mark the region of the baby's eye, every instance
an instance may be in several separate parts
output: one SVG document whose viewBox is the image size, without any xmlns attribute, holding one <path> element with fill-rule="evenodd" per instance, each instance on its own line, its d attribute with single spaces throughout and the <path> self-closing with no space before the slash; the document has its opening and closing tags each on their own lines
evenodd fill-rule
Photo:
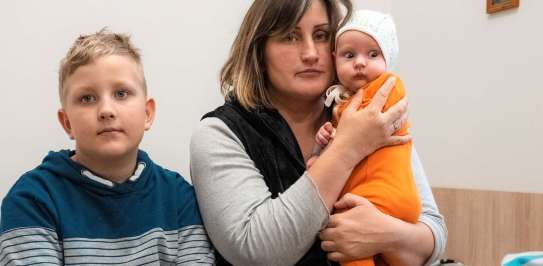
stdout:
<svg viewBox="0 0 543 266">
<path fill-rule="evenodd" d="M 88 104 L 96 101 L 96 97 L 92 95 L 84 95 L 80 97 L 80 102 L 84 104 Z"/>
<path fill-rule="evenodd" d="M 350 59 L 354 57 L 354 53 L 350 52 L 345 52 L 344 55 L 344 57 Z"/>
<path fill-rule="evenodd" d="M 373 50 L 369 52 L 369 57 L 371 58 L 375 58 L 379 56 L 380 54 L 380 52 L 376 50 Z"/>
<path fill-rule="evenodd" d="M 128 91 L 124 90 L 119 90 L 115 92 L 115 97 L 118 98 L 122 99 L 126 98 L 129 94 Z"/>
</svg>

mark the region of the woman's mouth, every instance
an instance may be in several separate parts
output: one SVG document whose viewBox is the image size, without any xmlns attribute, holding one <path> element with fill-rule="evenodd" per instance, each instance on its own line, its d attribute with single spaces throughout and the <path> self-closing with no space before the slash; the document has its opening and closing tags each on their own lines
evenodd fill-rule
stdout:
<svg viewBox="0 0 543 266">
<path fill-rule="evenodd" d="M 296 77 L 297 76 L 304 78 L 314 78 L 319 76 L 323 74 L 325 72 L 316 69 L 312 69 L 312 68 L 310 69 L 305 69 L 301 71 L 296 73 Z"/>
</svg>

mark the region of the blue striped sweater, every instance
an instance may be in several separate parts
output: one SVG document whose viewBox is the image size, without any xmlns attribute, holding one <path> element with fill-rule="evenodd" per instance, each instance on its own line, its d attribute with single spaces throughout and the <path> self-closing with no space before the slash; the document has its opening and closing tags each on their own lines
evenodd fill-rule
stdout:
<svg viewBox="0 0 543 266">
<path fill-rule="evenodd" d="M 214 255 L 201 221 L 193 189 L 180 175 L 154 164 L 145 152 L 138 151 L 138 167 L 134 175 L 123 184 L 115 184 L 99 177 L 70 159 L 73 151 L 49 152 L 38 167 L 24 174 L 11 189 L 2 202 L 0 229 L 0 265 L 182 265 L 214 265 Z"/>
</svg>

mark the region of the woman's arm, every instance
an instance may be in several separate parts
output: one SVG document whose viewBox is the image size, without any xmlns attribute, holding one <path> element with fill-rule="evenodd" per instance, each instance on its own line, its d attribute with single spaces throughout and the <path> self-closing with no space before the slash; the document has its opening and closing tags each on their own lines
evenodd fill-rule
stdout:
<svg viewBox="0 0 543 266">
<path fill-rule="evenodd" d="M 293 264 L 305 254 L 315 240 L 318 231 L 326 225 L 329 213 L 353 167 L 368 154 L 385 145 L 404 143 L 410 140 L 410 136 L 393 136 L 393 121 L 406 121 L 406 100 L 401 101 L 385 113 L 380 112 L 394 81 L 383 87 L 367 109 L 357 110 L 362 94 L 358 94 L 358 102 L 354 100 L 344 113 L 338 125 L 335 141 L 315 162 L 311 169 L 302 175 L 299 180 L 276 198 L 271 200 L 271 194 L 262 176 L 244 149 L 243 145 L 235 135 L 221 120 L 209 118 L 203 120 L 191 139 L 191 172 L 203 219 L 211 239 L 220 253 L 233 264 L 249 264 L 288 265 Z"/>
<path fill-rule="evenodd" d="M 327 228 L 321 232 L 321 236 L 323 249 L 329 252 L 329 257 L 333 260 L 339 261 L 359 259 L 382 253 L 387 261 L 396 265 L 428 265 L 439 257 L 444 250 L 447 237 L 447 231 L 443 218 L 439 213 L 425 174 L 417 154 L 413 148 L 412 157 L 412 166 L 422 204 L 422 212 L 418 224 L 410 224 L 380 212 L 368 201 L 361 197 L 349 194 L 342 198 L 335 206 L 337 208 L 350 210 L 331 216 L 330 223 Z"/>
<path fill-rule="evenodd" d="M 439 258 L 445 249 L 447 238 L 447 230 L 444 218 L 439 212 L 438 208 L 435 201 L 422 164 L 414 146 L 412 152 L 412 168 L 422 204 L 422 211 L 418 223 L 414 225 L 408 224 L 402 228 L 404 229 L 404 241 L 399 243 L 396 250 L 385 254 L 392 261 L 400 261 L 407 265 L 429 265 Z"/>
<path fill-rule="evenodd" d="M 430 229 L 433 235 L 434 243 L 433 251 L 431 256 L 426 263 L 428 265 L 439 258 L 445 250 L 448 234 L 448 233 L 444 217 L 440 214 L 425 172 L 415 147 L 413 145 L 412 156 L 412 168 L 422 204 L 422 211 L 419 219 L 419 223 L 422 223 Z"/>
<path fill-rule="evenodd" d="M 261 174 L 245 151 L 243 145 L 231 130 L 219 118 L 205 118 L 192 136 L 190 149 L 191 161 L 191 174 L 202 216 L 210 238 L 217 249 L 233 265 L 293 265 L 304 255 L 314 242 L 318 232 L 325 226 L 328 220 L 328 212 L 314 183 L 304 174 L 299 180 L 283 193 L 273 200 Z"/>
</svg>

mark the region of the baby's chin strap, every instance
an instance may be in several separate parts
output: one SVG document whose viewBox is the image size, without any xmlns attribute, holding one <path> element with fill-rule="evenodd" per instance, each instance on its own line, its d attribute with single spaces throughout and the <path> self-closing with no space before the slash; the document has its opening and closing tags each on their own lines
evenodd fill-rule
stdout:
<svg viewBox="0 0 543 266">
<path fill-rule="evenodd" d="M 326 107 L 330 107 L 334 102 L 339 104 L 342 100 L 341 96 L 345 93 L 345 89 L 342 85 L 338 84 L 330 86 L 327 90 L 326 90 L 325 96 L 326 95 L 325 101 L 325 105 Z"/>
</svg>

